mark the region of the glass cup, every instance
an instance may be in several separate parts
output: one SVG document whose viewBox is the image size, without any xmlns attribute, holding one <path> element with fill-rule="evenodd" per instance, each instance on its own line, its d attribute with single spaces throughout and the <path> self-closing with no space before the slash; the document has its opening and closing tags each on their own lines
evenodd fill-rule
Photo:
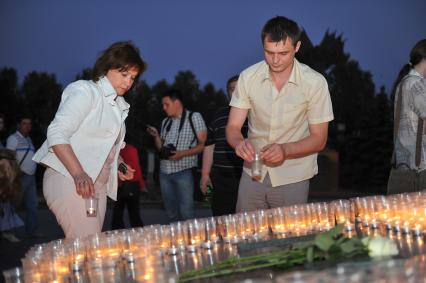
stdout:
<svg viewBox="0 0 426 283">
<path fill-rule="evenodd" d="M 257 150 L 254 156 L 254 159 L 252 163 L 251 171 L 252 179 L 257 180 L 257 181 L 261 179 L 262 173 L 262 161 L 260 157 L 260 152 L 258 151 Z"/>
<path fill-rule="evenodd" d="M 354 223 L 352 222 L 352 218 L 350 201 L 344 200 L 337 200 L 333 202 L 333 203 L 335 219 L 337 224 L 342 224 L 347 231 L 352 231 L 354 228 Z"/>
<path fill-rule="evenodd" d="M 92 196 L 85 199 L 86 215 L 89 217 L 96 217 L 97 215 L 98 203 L 98 199 L 96 196 Z"/>
<path fill-rule="evenodd" d="M 219 235 L 217 231 L 216 219 L 214 217 L 210 217 L 210 218 L 205 219 L 205 234 L 204 243 L 202 244 L 204 248 L 208 249 L 212 249 L 215 244 L 219 241 Z"/>
<path fill-rule="evenodd" d="M 13 283 L 24 282 L 24 273 L 22 268 L 18 267 L 2 271 L 4 278 L 5 282 L 8 283 Z"/>
</svg>

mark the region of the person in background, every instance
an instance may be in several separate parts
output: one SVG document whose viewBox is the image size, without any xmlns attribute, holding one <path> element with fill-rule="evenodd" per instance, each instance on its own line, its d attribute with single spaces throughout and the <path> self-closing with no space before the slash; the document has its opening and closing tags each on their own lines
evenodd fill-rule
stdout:
<svg viewBox="0 0 426 283">
<path fill-rule="evenodd" d="M 20 240 L 16 237 L 12 231 L 15 228 L 23 226 L 24 224 L 20 217 L 16 213 L 13 204 L 20 192 L 20 180 L 19 176 L 20 172 L 19 167 L 16 161 L 15 153 L 12 151 L 4 148 L 0 150 L 0 234 L 1 238 L 5 239 L 13 243 L 20 242 Z"/>
<path fill-rule="evenodd" d="M 124 210 L 127 206 L 130 224 L 132 228 L 143 226 L 143 221 L 141 220 L 139 208 L 139 201 L 140 191 L 145 189 L 145 182 L 142 173 L 142 171 L 139 160 L 139 153 L 131 136 L 126 135 L 126 146 L 120 151 L 120 155 L 124 162 L 129 165 L 135 170 L 134 177 L 130 180 L 119 182 L 119 185 L 117 193 L 117 200 L 114 205 L 112 220 L 112 229 L 121 229 L 125 228 L 123 217 Z"/>
<path fill-rule="evenodd" d="M 200 185 L 201 190 L 205 195 L 208 185 L 213 186 L 212 205 L 211 204 L 213 216 L 217 216 L 230 214 L 234 214 L 236 210 L 236 206 L 238 195 L 238 189 L 242 171 L 243 160 L 235 154 L 234 149 L 227 144 L 225 130 L 228 120 L 230 108 L 229 105 L 221 108 L 216 112 L 212 122 L 208 129 L 208 136 L 205 147 L 203 151 L 202 168 L 202 173 Z M 228 98 L 230 99 L 236 87 L 238 79 L 238 74 L 228 79 L 227 86 L 227 90 Z M 242 136 L 247 137 L 247 122 L 242 126 Z"/>
<path fill-rule="evenodd" d="M 146 69 L 146 65 L 140 56 L 139 51 L 131 42 L 116 42 L 103 51 L 94 64 L 92 80 L 79 80 L 67 86 L 63 92 L 60 104 L 53 120 L 48 127 L 47 139 L 34 156 L 35 161 L 46 166 L 43 182 L 43 190 L 47 205 L 55 215 L 67 238 L 72 237 L 81 237 L 101 232 L 106 210 L 107 196 L 115 201 L 117 193 L 117 179 L 123 180 L 132 180 L 134 171 L 130 165 L 123 164 L 127 167 L 126 174 L 118 171 L 119 163 L 119 150 L 124 147 L 125 125 L 124 121 L 128 115 L 130 105 L 124 100 L 123 95 L 130 90 L 139 77 Z M 97 217 L 86 216 L 85 199 L 95 195 L 99 198 Z"/>
<path fill-rule="evenodd" d="M 426 39 L 422 39 L 415 44 L 411 51 L 408 63 L 403 66 L 394 84 L 394 91 L 395 99 L 394 103 L 395 111 L 395 117 L 400 116 L 399 120 L 394 122 L 399 124 L 398 130 L 395 136 L 395 149 L 394 153 L 396 169 L 401 167 L 416 170 L 420 173 L 420 184 L 418 184 L 418 190 L 426 189 L 426 140 L 424 136 L 426 133 L 425 129 L 426 109 Z M 416 163 L 416 141 L 418 131 L 423 137 L 417 165 Z M 401 89 L 401 101 L 397 94 L 398 94 Z M 399 107 L 401 113 L 397 113 Z"/>
<path fill-rule="evenodd" d="M 306 65 L 300 63 L 294 58 L 301 45 L 301 30 L 296 22 L 281 16 L 277 16 L 267 21 L 263 28 L 261 36 L 265 60 L 245 69 L 240 75 L 237 86 L 230 103 L 231 108 L 226 131 L 227 141 L 235 150 L 236 154 L 245 160 L 244 169 L 240 182 L 237 205 L 238 212 L 290 205 L 307 201 L 309 190 L 309 180 L 318 172 L 317 153 L 325 147 L 328 131 L 328 124 L 333 118 L 332 105 L 327 83 L 323 76 Z M 250 168 L 255 158 L 256 152 L 263 163 L 257 171 L 258 175 L 253 180 Z M 247 117 L 249 126 L 248 139 L 243 138 L 241 130 Z"/>
<path fill-rule="evenodd" d="M 200 113 L 196 112 L 191 112 L 185 109 L 182 102 L 182 93 L 178 90 L 174 89 L 165 93 L 162 98 L 163 109 L 167 116 L 162 122 L 160 134 L 155 127 L 148 126 L 147 131 L 154 139 L 156 147 L 160 152 L 160 187 L 167 215 L 170 222 L 195 218 L 194 204 L 193 197 L 194 185 L 192 169 L 197 166 L 197 155 L 203 151 L 204 145 L 207 135 L 206 127 L 203 119 Z"/>
<path fill-rule="evenodd" d="M 20 178 L 24 201 L 24 205 L 26 210 L 25 217 L 25 229 L 28 237 L 37 238 L 42 236 L 38 231 L 38 214 L 37 210 L 38 204 L 38 200 L 36 182 L 35 176 L 37 164 L 32 159 L 35 153 L 35 149 L 30 135 L 32 127 L 32 120 L 29 116 L 24 114 L 18 118 L 17 125 L 17 131 L 7 138 L 6 148 L 15 151 L 17 161 L 21 171 Z"/>
<path fill-rule="evenodd" d="M 3 136 L 5 132 L 5 117 L 1 112 L 0 114 L 0 149 L 4 148 L 4 139 L 3 141 L 4 137 Z"/>
</svg>

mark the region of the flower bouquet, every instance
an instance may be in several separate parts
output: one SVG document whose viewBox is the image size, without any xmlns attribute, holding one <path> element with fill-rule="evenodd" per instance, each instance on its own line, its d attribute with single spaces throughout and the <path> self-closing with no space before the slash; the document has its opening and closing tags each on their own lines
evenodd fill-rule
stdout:
<svg viewBox="0 0 426 283">
<path fill-rule="evenodd" d="M 179 277 L 179 282 L 187 282 L 192 280 L 208 278 L 255 270 L 262 268 L 270 268 L 272 267 L 284 270 L 294 267 L 317 262 L 335 263 L 344 260 L 353 259 L 363 257 L 377 257 L 390 256 L 398 254 L 397 248 L 394 242 L 388 238 L 378 236 L 371 238 L 360 239 L 355 237 L 351 238 L 345 237 L 342 232 L 344 226 L 338 225 L 331 230 L 316 235 L 313 241 L 301 243 L 296 243 L 286 248 L 270 252 L 262 253 L 243 257 L 233 256 L 224 261 L 211 266 L 182 273 Z"/>
</svg>

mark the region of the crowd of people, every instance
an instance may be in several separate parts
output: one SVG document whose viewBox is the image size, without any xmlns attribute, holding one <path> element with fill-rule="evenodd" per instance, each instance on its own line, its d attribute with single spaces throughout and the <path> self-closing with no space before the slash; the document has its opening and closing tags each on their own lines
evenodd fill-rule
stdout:
<svg viewBox="0 0 426 283">
<path fill-rule="evenodd" d="M 148 125 L 145 130 L 153 138 L 160 160 L 160 188 L 166 214 L 170 223 L 195 218 L 193 191 L 199 189 L 206 194 L 208 186 L 213 188 L 212 213 L 216 216 L 307 202 L 311 178 L 318 173 L 317 154 L 326 146 L 329 122 L 333 120 L 332 103 L 326 78 L 294 57 L 301 47 L 301 29 L 297 23 L 285 17 L 277 16 L 266 22 L 261 32 L 264 60 L 246 68 L 227 82 L 229 105 L 218 110 L 210 124 L 206 125 L 201 114 L 186 108 L 183 102 L 185 93 L 178 89 L 171 89 L 162 94 L 162 106 L 166 116 L 159 129 Z M 144 226 L 139 211 L 139 194 L 146 186 L 139 161 L 139 154 L 131 135 L 126 135 L 125 120 L 131 107 L 123 98 L 147 67 L 136 46 L 129 41 L 114 43 L 101 53 L 93 66 L 93 79 L 73 82 L 65 88 L 57 111 L 47 130 L 46 139 L 42 146 L 36 151 L 30 137 L 31 117 L 22 116 L 17 122 L 17 131 L 5 140 L 6 149 L 0 149 L 0 228 L 3 238 L 13 241 L 20 241 L 11 232 L 14 228 L 24 225 L 14 209 L 14 200 L 21 192 L 26 211 L 24 222 L 26 233 L 32 237 L 39 237 L 37 221 L 37 193 L 34 175 L 37 163 L 45 167 L 43 182 L 43 194 L 49 208 L 54 214 L 66 237 L 80 237 L 100 232 L 104 221 L 108 196 L 114 201 L 112 229 L 124 229 L 123 212 L 127 206 L 131 227 Z M 424 120 L 426 116 L 426 38 L 416 44 L 410 55 L 410 61 L 401 73 L 396 84 L 395 109 L 396 113 L 395 148 L 395 168 L 405 167 L 423 173 L 425 168 L 426 140 L 421 138 L 425 132 Z M 97 200 L 97 213 L 90 215 L 85 204 L 91 197 Z M 201 179 L 199 183 L 194 179 L 199 154 L 202 154 Z M 416 183 L 418 189 L 425 189 L 426 177 Z M 4 126 L 4 117 L 0 115 L 0 132 Z M 251 170 L 256 162 L 256 171 Z"/>
</svg>

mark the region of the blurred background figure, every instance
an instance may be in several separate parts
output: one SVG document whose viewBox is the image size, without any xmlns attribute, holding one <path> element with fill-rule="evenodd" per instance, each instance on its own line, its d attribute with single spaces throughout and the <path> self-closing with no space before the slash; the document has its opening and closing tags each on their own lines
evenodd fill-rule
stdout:
<svg viewBox="0 0 426 283">
<path fill-rule="evenodd" d="M 7 138 L 6 148 L 15 151 L 16 155 L 16 161 L 17 161 L 21 171 L 21 184 L 23 195 L 23 199 L 26 212 L 25 215 L 25 230 L 28 237 L 37 238 L 43 236 L 37 232 L 38 228 L 38 218 L 37 214 L 38 200 L 36 182 L 35 176 L 37 165 L 32 159 L 35 153 L 35 149 L 30 135 L 32 128 L 32 118 L 25 114 L 21 114 L 17 122 L 17 131 Z"/>
<path fill-rule="evenodd" d="M 194 190 L 194 175 L 193 171 L 196 170 L 198 160 L 197 157 L 203 150 L 207 135 L 207 131 L 205 123 L 200 113 L 187 110 L 183 104 L 183 95 L 179 89 L 172 89 L 162 95 L 162 103 L 163 109 L 167 116 L 162 122 L 160 132 L 154 127 L 148 126 L 147 131 L 153 138 L 160 157 L 160 184 L 161 192 L 165 207 L 170 223 L 175 221 L 191 219 L 195 217 L 194 202 L 193 198 Z"/>
<path fill-rule="evenodd" d="M 5 149 L 0 149 L 0 226 L 1 238 L 5 239 L 11 242 L 17 242 L 21 241 L 12 233 L 13 229 L 24 225 L 24 223 L 16 213 L 13 204 L 16 201 L 20 194 L 20 189 L 19 168 L 13 151 Z"/>
<path fill-rule="evenodd" d="M 133 179 L 125 181 L 119 181 L 117 196 L 117 200 L 114 204 L 112 223 L 112 229 L 121 229 L 125 228 L 123 217 L 124 209 L 127 208 L 131 228 L 143 226 L 143 222 L 141 219 L 139 212 L 139 203 L 140 191 L 145 190 L 145 184 L 139 160 L 139 154 L 138 150 L 134 145 L 136 144 L 130 135 L 126 135 L 126 146 L 120 151 L 120 155 L 124 162 L 129 165 L 135 170 Z"/>
<path fill-rule="evenodd" d="M 395 169 L 400 169 L 405 170 L 409 169 L 416 170 L 419 174 L 413 174 L 411 178 L 416 178 L 416 180 L 401 179 L 397 181 L 399 175 L 392 169 L 388 185 L 388 194 L 421 190 L 426 188 L 426 141 L 423 136 L 425 135 L 424 122 L 426 118 L 426 39 L 422 39 L 415 44 L 411 51 L 408 63 L 403 66 L 394 84 L 394 90 L 393 94 L 395 98 L 394 107 L 394 155 L 392 163 Z M 411 183 L 415 186 L 407 185 Z"/>
<path fill-rule="evenodd" d="M 226 135 L 225 131 L 229 116 L 230 106 L 225 106 L 216 112 L 212 122 L 208 128 L 208 136 L 205 147 L 203 151 L 202 170 L 202 174 L 200 184 L 201 191 L 206 194 L 208 185 L 211 185 L 213 189 L 212 202 L 211 206 L 213 215 L 216 216 L 231 214 L 235 213 L 238 194 L 238 189 L 243 167 L 243 160 L 235 154 L 234 149 L 230 146 L 226 140 Z M 228 99 L 230 99 L 236 87 L 238 79 L 238 74 L 228 79 L 227 86 Z M 241 130 L 243 137 L 247 138 L 247 120 Z"/>
<path fill-rule="evenodd" d="M 4 143 L 5 141 L 4 142 L 5 126 L 5 118 L 3 114 L 1 112 L 0 114 L 0 149 L 4 148 Z"/>
</svg>

